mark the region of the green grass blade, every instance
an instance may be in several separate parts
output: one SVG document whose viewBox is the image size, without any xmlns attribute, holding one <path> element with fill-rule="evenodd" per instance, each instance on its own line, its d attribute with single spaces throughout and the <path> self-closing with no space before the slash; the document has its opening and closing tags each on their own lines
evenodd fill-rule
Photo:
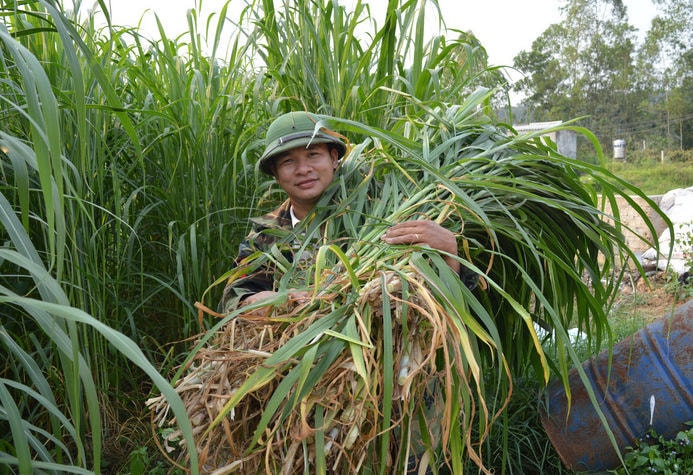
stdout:
<svg viewBox="0 0 693 475">
<path fill-rule="evenodd" d="M 382 421 L 381 426 L 382 434 L 380 440 L 380 474 L 386 473 L 386 461 L 390 443 L 392 420 L 392 401 L 393 389 L 395 385 L 394 371 L 393 344 L 393 325 L 390 301 L 388 295 L 386 279 L 382 275 L 381 280 L 381 290 L 383 298 L 382 305 L 383 314 L 382 343 Z"/>
<path fill-rule="evenodd" d="M 33 473 L 32 464 L 32 458 L 30 453 L 28 437 L 24 430 L 24 423 L 17 406 L 10 393 L 2 380 L 0 380 L 0 402 L 5 413 L 6 412 L 14 447 L 17 457 L 17 465 L 20 475 L 30 475 Z"/>
</svg>

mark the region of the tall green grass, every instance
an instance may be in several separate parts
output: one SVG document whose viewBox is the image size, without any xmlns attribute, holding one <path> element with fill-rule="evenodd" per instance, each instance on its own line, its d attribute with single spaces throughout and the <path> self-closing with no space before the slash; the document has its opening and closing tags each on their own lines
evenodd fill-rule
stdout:
<svg viewBox="0 0 693 475">
<path fill-rule="evenodd" d="M 517 137 L 482 113 L 492 91 L 479 89 L 458 106 L 422 111 L 407 131 L 386 130 L 353 121 L 338 121 L 379 144 L 371 151 L 368 143 L 355 149 L 343 164 L 340 178 L 318 204 L 315 217 L 306 220 L 305 234 L 321 245 L 314 274 L 308 285 L 315 293 L 315 305 L 275 315 L 274 323 L 286 320 L 287 327 L 273 328 L 274 335 L 292 335 L 254 366 L 242 367 L 243 380 L 230 370 L 228 396 L 213 394 L 211 401 L 226 401 L 223 410 L 209 414 L 215 421 L 201 434 L 197 447 L 213 447 L 227 457 L 222 447 L 244 446 L 243 434 L 235 441 L 220 428 L 228 413 L 247 414 L 249 404 L 264 400 L 266 407 L 256 427 L 244 420 L 236 423 L 253 436 L 244 470 L 252 471 L 298 469 L 302 461 L 325 457 L 329 466 L 335 463 L 336 454 L 319 454 L 318 439 L 336 431 L 335 444 L 348 447 L 338 471 L 363 463 L 367 470 L 383 473 L 388 454 L 398 457 L 387 470 L 402 471 L 415 447 L 405 442 L 396 448 L 390 446 L 398 430 L 402 431 L 426 411 L 421 405 L 433 380 L 445 395 L 445 410 L 439 413 L 443 435 L 426 446 L 458 474 L 468 457 L 483 466 L 484 453 L 479 447 L 510 399 L 514 379 L 532 376 L 539 387 L 553 374 L 565 377 L 569 367 L 581 364 L 565 330 L 574 326 L 584 329 L 595 347 L 610 339 L 606 310 L 618 283 L 618 274 L 611 271 L 616 255 L 622 260 L 627 250 L 612 247 L 621 238 L 617 229 L 603 223 L 595 194 L 581 184 L 580 173 L 590 173 L 610 201 L 622 189 L 636 191 L 603 169 L 562 157 L 533 136 Z M 461 233 L 467 243 L 459 264 L 480 273 L 483 290 L 472 294 L 438 257 L 406 247 L 391 249 L 378 239 L 388 224 L 422 216 L 438 221 Z M 408 352 L 440 358 L 413 365 L 410 397 L 394 398 L 397 370 Z M 308 436 L 301 451 L 295 452 L 292 434 L 300 432 L 299 421 L 290 416 L 312 406 L 325 425 L 315 422 L 315 447 Z M 389 289 L 393 285 L 386 273 L 394 273 L 401 283 L 402 307 L 412 302 L 408 311 L 392 303 L 401 297 L 382 291 L 382 307 L 362 297 L 374 283 Z M 352 427 L 360 433 L 359 444 L 349 448 L 350 423 L 330 425 L 352 412 L 378 426 L 376 435 L 361 423 Z M 546 355 L 533 325 L 536 321 L 552 327 L 560 351 Z M 345 386 L 347 395 L 330 391 L 334 368 L 356 367 Z M 209 368 L 202 359 L 189 377 L 203 385 Z M 293 288 L 297 279 L 289 269 L 279 285 L 280 290 Z M 259 257 L 286 268 L 277 249 Z M 198 407 L 198 397 L 190 394 L 186 400 Z M 313 394 L 330 394 L 325 404 Z M 335 250 L 335 242 L 343 242 L 344 254 Z M 404 422 L 392 420 L 389 415 L 398 413 Z M 476 427 L 478 439 L 466 438 Z M 236 343 L 223 341 L 224 347 L 237 348 Z M 273 397 L 262 400 L 268 386 Z M 273 347 L 271 335 L 265 341 Z"/>
<path fill-rule="evenodd" d="M 119 364 L 134 363 L 163 391 L 169 394 L 187 437 L 192 437 L 191 428 L 172 388 L 132 340 L 117 330 L 106 317 L 104 291 L 111 283 L 104 266 L 112 265 L 110 257 L 98 254 L 106 247 L 96 239 L 104 223 L 94 215 L 113 213 L 88 195 L 94 169 L 85 170 L 84 162 L 90 154 L 84 82 L 76 48 L 83 46 L 72 24 L 50 4 L 28 4 L 37 8 L 36 15 L 15 10 L 10 25 L 22 29 L 13 36 L 3 23 L 0 27 L 2 45 L 3 89 L 12 93 L 5 96 L 2 112 L 4 123 L 12 124 L 0 132 L 5 182 L 0 199 L 0 215 L 5 243 L 2 249 L 3 284 L 0 299 L 5 309 L 1 334 L 13 378 L 4 373 L 0 385 L 4 431 L 12 444 L 0 454 L 1 462 L 22 474 L 40 471 L 86 473 L 102 471 L 103 425 L 100 394 L 108 385 L 109 368 L 95 363 L 109 360 L 107 345 L 117 353 Z M 44 64 L 30 50 L 43 44 Z M 52 42 L 38 40 L 37 35 L 54 35 Z"/>
<path fill-rule="evenodd" d="M 0 297 L 2 304 L 0 343 L 8 363 L 0 373 L 0 463 L 17 472 L 117 472 L 126 450 L 151 442 L 143 403 L 154 385 L 168 397 L 187 436 L 191 436 L 180 402 L 163 376 L 186 358 L 189 346 L 185 340 L 200 331 L 194 301 L 215 307 L 220 286 L 209 287 L 228 270 L 240 239 L 247 233 L 247 217 L 275 204 L 279 196 L 270 182 L 255 172 L 255 160 L 263 146 L 258 140 L 273 116 L 285 111 L 304 108 L 342 118 L 344 131 L 355 144 L 369 137 L 393 149 L 435 151 L 434 136 L 454 131 L 455 123 L 444 116 L 466 103 L 485 112 L 485 121 L 493 121 L 492 106 L 505 100 L 503 72 L 489 66 L 482 46 L 470 35 L 443 32 L 424 42 L 424 4 L 434 1 L 390 2 L 381 26 L 362 3 L 351 12 L 331 1 L 275 2 L 271 0 L 244 2 L 244 29 L 235 28 L 223 9 L 207 19 L 199 18 L 200 4 L 189 13 L 187 32 L 169 32 L 160 20 L 158 40 L 149 40 L 135 28 L 96 25 L 92 19 L 81 20 L 78 3 L 60 8 L 55 1 L 0 2 Z M 533 302 L 545 298 L 555 310 L 555 324 L 567 324 L 574 317 L 597 338 L 606 330 L 601 321 L 579 321 L 585 313 L 571 314 L 573 296 L 583 294 L 590 314 L 602 303 L 608 306 L 613 287 L 610 283 L 590 300 L 578 283 L 562 288 L 548 276 L 535 287 L 525 286 L 507 291 L 526 313 Z M 528 333 L 514 341 L 511 330 L 521 325 L 505 314 L 492 324 L 509 331 L 500 334 L 504 356 L 519 375 L 536 363 Z M 516 269 L 498 265 L 493 281 L 510 289 Z M 127 420 L 141 428 L 138 440 L 119 440 L 117 436 Z M 585 169 L 607 185 L 619 182 L 597 166 Z M 528 237 L 510 234 L 508 245 L 521 250 Z M 481 85 L 489 88 L 488 94 L 469 102 L 468 97 Z M 562 373 L 570 362 L 559 359 L 548 366 Z M 508 203 L 495 202 L 498 211 L 513 219 Z M 202 38 L 212 45 L 209 57 L 203 51 Z M 595 278 L 608 269 L 590 269 Z"/>
</svg>

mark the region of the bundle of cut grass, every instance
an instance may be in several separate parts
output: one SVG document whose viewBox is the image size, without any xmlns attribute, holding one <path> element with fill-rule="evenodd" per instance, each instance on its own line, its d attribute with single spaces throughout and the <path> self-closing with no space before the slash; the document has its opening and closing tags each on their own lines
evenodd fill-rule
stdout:
<svg viewBox="0 0 693 475">
<path fill-rule="evenodd" d="M 411 465 L 439 467 L 445 465 L 458 474 L 470 458 L 483 469 L 482 442 L 511 395 L 513 374 L 526 374 L 528 366 L 543 384 L 553 370 L 565 378 L 569 365 L 565 355 L 580 364 L 569 344 L 567 329 L 576 325 L 597 341 L 608 335 L 607 308 L 616 286 L 611 266 L 616 252 L 627 252 L 617 229 L 604 223 L 594 193 L 583 185 L 578 175 L 587 174 L 600 186 L 602 195 L 613 201 L 614 193 L 638 192 L 600 168 L 561 156 L 554 147 L 531 136 L 519 137 L 489 120 L 482 111 L 491 93 L 482 90 L 460 106 L 428 111 L 427 120 L 402 120 L 401 130 L 385 131 L 342 120 L 342 127 L 371 138 L 355 148 L 342 165 L 340 174 L 311 215 L 271 251 L 250 257 L 247 268 L 268 263 L 282 276 L 278 286 L 284 290 L 301 285 L 313 292 L 311 303 L 294 307 L 282 293 L 264 318 L 248 317 L 252 306 L 232 312 L 201 338 L 176 384 L 193 422 L 201 463 L 208 472 L 277 473 L 371 473 L 400 473 Z M 459 261 L 463 268 L 480 276 L 478 288 L 471 290 L 436 251 L 420 247 L 383 245 L 379 238 L 388 225 L 422 216 L 440 223 L 459 235 Z M 281 247 L 295 240 L 300 233 L 304 249 L 316 248 L 314 266 L 304 275 L 282 257 Z M 553 328 L 553 337 L 562 350 L 555 358 L 546 355 L 533 326 L 537 320 Z M 162 398 L 150 400 L 158 428 L 175 427 Z"/>
<path fill-rule="evenodd" d="M 198 442 L 197 450 L 205 472 L 240 471 L 244 473 L 258 473 L 270 466 L 273 473 L 295 473 L 306 467 L 305 453 L 312 454 L 307 461 L 311 467 L 321 463 L 329 470 L 357 473 L 367 464 L 373 465 L 372 442 L 378 438 L 382 426 L 381 399 L 386 390 L 392 400 L 390 456 L 396 457 L 401 437 L 410 437 L 406 414 L 414 407 L 430 412 L 435 402 L 433 388 L 444 387 L 445 375 L 436 368 L 434 348 L 444 348 L 453 343 L 445 339 L 443 316 L 434 298 L 426 290 L 421 278 L 413 274 L 404 275 L 409 291 L 403 294 L 399 272 L 389 271 L 362 286 L 352 309 L 368 318 L 359 321 L 355 318 L 338 332 L 330 329 L 341 327 L 330 314 L 337 295 L 319 295 L 309 308 L 280 306 L 264 316 L 238 315 L 217 332 L 210 344 L 200 349 L 176 387 L 188 410 Z M 319 320 L 330 319 L 332 324 L 314 337 L 324 340 L 325 349 L 304 353 L 301 361 L 277 361 L 276 355 L 296 338 L 314 334 Z M 389 377 L 396 382 L 386 389 L 381 378 L 383 349 L 368 345 L 366 341 L 384 341 L 383 329 L 387 327 L 390 340 L 388 356 L 396 373 Z M 166 401 L 159 397 L 149 401 L 159 423 L 167 422 Z M 177 431 L 169 431 L 165 438 L 166 451 L 172 451 L 182 435 Z M 247 386 L 248 377 L 262 368 L 268 373 L 251 389 Z M 411 396 L 422 392 L 412 386 L 428 384 L 426 401 L 417 401 Z M 302 385 L 303 391 L 299 404 L 285 386 Z M 229 409 L 231 400 L 240 393 L 246 393 Z M 310 376 L 313 366 L 321 367 L 320 373 Z M 220 424 L 209 428 L 222 413 Z M 387 460 L 388 472 L 395 462 Z M 257 444 L 257 450 L 250 450 L 252 441 Z M 268 419 L 268 410 L 275 413 Z M 335 281 L 335 285 L 349 284 Z"/>
</svg>

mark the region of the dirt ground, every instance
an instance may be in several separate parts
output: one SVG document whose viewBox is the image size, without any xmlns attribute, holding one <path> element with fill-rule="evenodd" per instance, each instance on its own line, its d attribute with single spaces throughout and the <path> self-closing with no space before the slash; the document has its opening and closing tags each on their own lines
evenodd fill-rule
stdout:
<svg viewBox="0 0 693 475">
<path fill-rule="evenodd" d="M 687 285 L 667 277 L 666 273 L 659 271 L 649 276 L 647 280 L 641 278 L 625 279 L 630 281 L 623 284 L 615 303 L 619 308 L 626 309 L 642 317 L 646 324 L 658 318 L 669 314 L 676 308 L 689 300 L 693 299 L 693 281 L 689 276 Z"/>
</svg>

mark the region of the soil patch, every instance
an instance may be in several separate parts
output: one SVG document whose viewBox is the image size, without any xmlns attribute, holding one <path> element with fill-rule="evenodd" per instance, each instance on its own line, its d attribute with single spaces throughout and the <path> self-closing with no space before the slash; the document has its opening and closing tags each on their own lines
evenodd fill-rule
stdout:
<svg viewBox="0 0 693 475">
<path fill-rule="evenodd" d="M 658 271 L 647 278 L 634 278 L 623 284 L 615 302 L 615 307 L 625 313 L 635 314 L 642 318 L 645 325 L 659 318 L 670 314 L 674 309 L 692 299 L 693 299 L 693 282 L 690 277 L 686 277 L 688 281 L 685 286 L 683 280 L 678 280 L 665 272 Z"/>
</svg>

